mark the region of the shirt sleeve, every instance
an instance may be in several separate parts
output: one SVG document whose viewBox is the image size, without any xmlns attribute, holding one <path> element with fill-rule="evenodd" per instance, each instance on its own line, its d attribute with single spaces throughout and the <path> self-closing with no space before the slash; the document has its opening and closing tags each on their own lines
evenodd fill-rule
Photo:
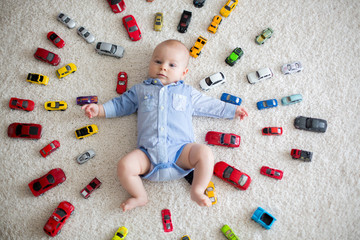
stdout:
<svg viewBox="0 0 360 240">
<path fill-rule="evenodd" d="M 106 118 L 111 118 L 129 115 L 137 111 L 138 107 L 138 99 L 136 91 L 136 86 L 133 86 L 132 88 L 118 97 L 116 97 L 103 104 L 104 109 Z"/>
<path fill-rule="evenodd" d="M 193 107 L 193 115 L 198 116 L 203 116 L 217 118 L 228 118 L 230 119 L 234 118 L 237 106 L 233 104 L 227 103 L 218 99 L 217 99 L 204 95 L 197 90 L 195 88 L 191 87 L 191 96 Z"/>
</svg>

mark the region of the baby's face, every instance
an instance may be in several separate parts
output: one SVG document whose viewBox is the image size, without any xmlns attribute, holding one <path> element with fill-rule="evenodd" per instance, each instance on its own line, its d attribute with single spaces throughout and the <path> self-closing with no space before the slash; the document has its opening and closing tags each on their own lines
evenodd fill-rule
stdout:
<svg viewBox="0 0 360 240">
<path fill-rule="evenodd" d="M 150 78 L 156 78 L 160 80 L 164 86 L 184 79 L 188 71 L 187 66 L 189 56 L 189 52 L 182 44 L 178 43 L 169 43 L 167 44 L 161 44 L 156 47 L 153 53 L 149 67 L 149 74 L 148 72 Z"/>
</svg>

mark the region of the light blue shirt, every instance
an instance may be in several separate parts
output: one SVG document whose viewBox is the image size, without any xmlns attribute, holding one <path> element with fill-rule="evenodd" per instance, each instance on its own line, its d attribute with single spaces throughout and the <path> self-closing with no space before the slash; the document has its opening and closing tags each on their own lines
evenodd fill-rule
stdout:
<svg viewBox="0 0 360 240">
<path fill-rule="evenodd" d="M 186 144 L 194 142 L 194 136 L 192 124 L 192 116 L 202 116 L 218 118 L 227 118 L 231 119 L 235 117 L 236 106 L 202 94 L 197 90 L 181 81 L 164 86 L 159 79 L 155 79 L 149 78 L 142 83 L 134 86 L 129 90 L 123 94 L 107 102 L 103 105 L 105 112 L 106 118 L 112 118 L 131 114 L 138 111 L 137 122 L 138 136 L 137 143 L 137 147 L 145 149 L 150 156 L 150 160 L 154 166 L 163 163 L 166 169 L 166 163 L 171 162 L 180 148 Z"/>
</svg>

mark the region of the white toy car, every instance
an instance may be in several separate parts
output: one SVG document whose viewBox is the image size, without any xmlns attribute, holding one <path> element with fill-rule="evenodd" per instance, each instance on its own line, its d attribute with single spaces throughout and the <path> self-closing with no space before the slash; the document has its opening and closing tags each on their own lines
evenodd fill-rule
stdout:
<svg viewBox="0 0 360 240">
<path fill-rule="evenodd" d="M 254 84 L 263 80 L 268 79 L 272 77 L 273 77 L 273 73 L 271 69 L 269 68 L 265 68 L 258 70 L 259 71 L 249 73 L 247 76 L 248 81 L 250 84 Z"/>
<path fill-rule="evenodd" d="M 91 43 L 95 41 L 95 37 L 86 29 L 82 26 L 77 29 L 77 33 L 89 43 Z"/>
<path fill-rule="evenodd" d="M 200 81 L 200 86 L 203 90 L 207 91 L 215 86 L 225 83 L 226 81 L 225 75 L 221 72 L 219 72 L 205 78 Z"/>
<path fill-rule="evenodd" d="M 76 22 L 70 18 L 70 17 L 63 13 L 60 13 L 57 18 L 58 20 L 64 24 L 70 29 L 74 28 L 76 24 Z"/>
<path fill-rule="evenodd" d="M 76 159 L 79 164 L 82 164 L 86 162 L 95 156 L 95 151 L 91 149 L 87 151 L 78 156 L 77 159 Z"/>
<path fill-rule="evenodd" d="M 284 64 L 281 68 L 282 73 L 286 75 L 289 74 L 296 73 L 294 72 L 299 72 L 303 70 L 302 64 L 298 61 L 295 62 L 287 64 Z"/>
<path fill-rule="evenodd" d="M 100 54 L 102 54 L 119 58 L 123 57 L 124 53 L 124 48 L 122 47 L 117 45 L 104 42 L 98 42 L 95 47 L 96 52 Z"/>
</svg>

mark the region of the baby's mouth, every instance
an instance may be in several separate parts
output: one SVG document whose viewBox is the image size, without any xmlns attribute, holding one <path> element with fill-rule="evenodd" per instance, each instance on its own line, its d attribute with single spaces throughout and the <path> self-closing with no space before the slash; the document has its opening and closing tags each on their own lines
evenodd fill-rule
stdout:
<svg viewBox="0 0 360 240">
<path fill-rule="evenodd" d="M 160 79 L 160 77 L 164 78 L 168 77 L 165 75 L 160 73 L 156 75 L 159 77 Z"/>
</svg>

